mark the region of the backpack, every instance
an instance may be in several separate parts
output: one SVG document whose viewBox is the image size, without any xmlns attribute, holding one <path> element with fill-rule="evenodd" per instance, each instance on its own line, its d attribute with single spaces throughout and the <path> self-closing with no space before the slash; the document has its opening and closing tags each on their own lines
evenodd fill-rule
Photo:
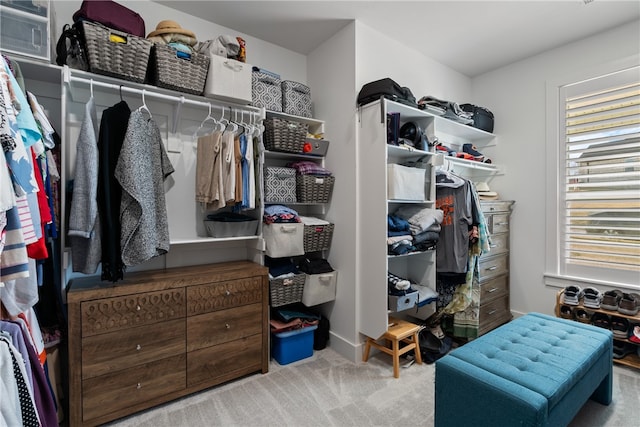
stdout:
<svg viewBox="0 0 640 427">
<path fill-rule="evenodd" d="M 69 67 L 86 71 L 89 69 L 86 51 L 82 34 L 76 25 L 65 24 L 61 35 L 56 44 L 56 63 L 61 66 L 64 65 L 68 65 Z"/>
<path fill-rule="evenodd" d="M 416 99 L 409 88 L 401 86 L 390 78 L 385 78 L 377 81 L 370 82 L 362 86 L 357 98 L 357 104 L 360 106 L 377 100 L 382 97 L 417 108 Z"/>
</svg>

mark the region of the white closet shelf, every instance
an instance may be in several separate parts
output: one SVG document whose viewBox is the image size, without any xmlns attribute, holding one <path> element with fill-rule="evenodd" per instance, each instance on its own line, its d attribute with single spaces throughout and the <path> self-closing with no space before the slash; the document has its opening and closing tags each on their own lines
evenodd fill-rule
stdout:
<svg viewBox="0 0 640 427">
<path fill-rule="evenodd" d="M 251 236 L 247 236 L 231 237 L 224 238 L 202 237 L 186 237 L 170 238 L 170 244 L 173 245 L 193 244 L 198 243 L 214 243 L 221 242 L 236 241 L 257 240 L 260 236 L 255 235 Z"/>
<path fill-rule="evenodd" d="M 320 161 L 324 158 L 322 156 L 318 156 L 286 152 L 282 152 L 266 150 L 264 152 L 265 156 L 274 159 L 284 159 L 291 160 L 292 158 L 299 159 L 306 159 Z"/>
<path fill-rule="evenodd" d="M 318 119 L 307 117 L 292 115 L 281 112 L 277 112 L 266 110 L 266 117 L 274 117 L 286 120 L 307 124 L 309 127 L 309 132 L 315 134 L 320 133 L 324 133 L 324 121 Z"/>
</svg>

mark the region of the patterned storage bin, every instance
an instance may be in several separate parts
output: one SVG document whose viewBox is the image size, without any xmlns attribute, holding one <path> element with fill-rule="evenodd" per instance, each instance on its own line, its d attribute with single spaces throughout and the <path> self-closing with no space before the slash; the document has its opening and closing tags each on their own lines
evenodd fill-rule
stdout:
<svg viewBox="0 0 640 427">
<path fill-rule="evenodd" d="M 319 251 L 328 250 L 330 247 L 334 228 L 334 224 L 318 225 L 308 225 L 304 224 L 304 231 L 303 240 L 305 253 Z"/>
<path fill-rule="evenodd" d="M 296 193 L 298 202 L 307 203 L 328 203 L 330 199 L 335 180 L 335 177 L 331 176 L 301 175 L 299 173 L 296 177 Z"/>
<path fill-rule="evenodd" d="M 303 273 L 297 274 L 291 277 L 280 279 L 272 279 L 269 281 L 270 285 L 270 304 L 272 307 L 276 307 L 298 302 L 301 302 L 306 279 L 306 275 Z"/>
<path fill-rule="evenodd" d="M 281 85 L 282 89 L 282 111 L 287 114 L 295 115 L 305 117 L 312 117 L 311 108 L 311 99 L 310 88 L 304 84 L 292 81 L 282 81 Z"/>
<path fill-rule="evenodd" d="M 153 43 L 147 39 L 106 27 L 101 24 L 88 21 L 82 21 L 81 27 L 84 36 L 90 72 L 115 77 L 139 83 L 144 83 L 151 50 Z"/>
<path fill-rule="evenodd" d="M 252 105 L 258 107 L 264 107 L 266 110 L 278 112 L 282 112 L 282 95 L 281 82 L 280 78 L 268 73 L 261 72 L 254 69 L 252 73 Z"/>
<path fill-rule="evenodd" d="M 291 121 L 275 117 L 270 117 L 262 121 L 265 127 L 264 138 L 265 149 L 270 150 L 284 152 L 303 153 L 305 143 L 308 130 L 308 124 Z"/>
<path fill-rule="evenodd" d="M 207 55 L 191 52 L 191 58 L 181 58 L 177 56 L 176 50 L 166 45 L 158 44 L 154 44 L 151 55 L 148 72 L 148 79 L 150 83 L 156 86 L 198 95 L 202 95 L 207 77 L 210 59 Z"/>
<path fill-rule="evenodd" d="M 264 191 L 265 203 L 294 203 L 297 201 L 296 192 L 296 177 L 295 179 L 296 170 L 292 168 L 280 167 L 265 167 L 265 185 Z"/>
</svg>

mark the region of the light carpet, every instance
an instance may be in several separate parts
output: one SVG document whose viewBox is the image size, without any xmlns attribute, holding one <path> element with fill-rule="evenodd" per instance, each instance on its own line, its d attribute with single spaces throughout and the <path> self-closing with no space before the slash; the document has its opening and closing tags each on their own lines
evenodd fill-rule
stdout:
<svg viewBox="0 0 640 427">
<path fill-rule="evenodd" d="M 134 415 L 109 424 L 114 427 L 239 426 L 296 426 L 432 426 L 434 418 L 434 365 L 414 365 L 401 369 L 400 378 L 393 378 L 390 355 L 379 353 L 371 357 L 367 363 L 351 363 L 330 348 L 315 352 L 312 357 L 284 366 L 272 360 L 269 373 L 252 375 Z M 640 371 L 614 364 L 614 393 L 612 405 L 604 406 L 592 401 L 587 402 L 569 427 L 623 427 L 640 425 Z"/>
</svg>

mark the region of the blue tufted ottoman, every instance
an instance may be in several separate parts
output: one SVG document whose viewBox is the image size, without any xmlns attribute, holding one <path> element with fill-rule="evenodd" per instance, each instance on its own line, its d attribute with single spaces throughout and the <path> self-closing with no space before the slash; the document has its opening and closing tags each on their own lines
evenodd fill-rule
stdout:
<svg viewBox="0 0 640 427">
<path fill-rule="evenodd" d="M 435 427 L 454 426 L 566 426 L 589 398 L 606 405 L 612 400 L 612 358 L 613 336 L 611 331 L 585 324 L 537 313 L 531 313 L 514 320 L 456 349 L 436 362 L 435 375 Z"/>
</svg>

